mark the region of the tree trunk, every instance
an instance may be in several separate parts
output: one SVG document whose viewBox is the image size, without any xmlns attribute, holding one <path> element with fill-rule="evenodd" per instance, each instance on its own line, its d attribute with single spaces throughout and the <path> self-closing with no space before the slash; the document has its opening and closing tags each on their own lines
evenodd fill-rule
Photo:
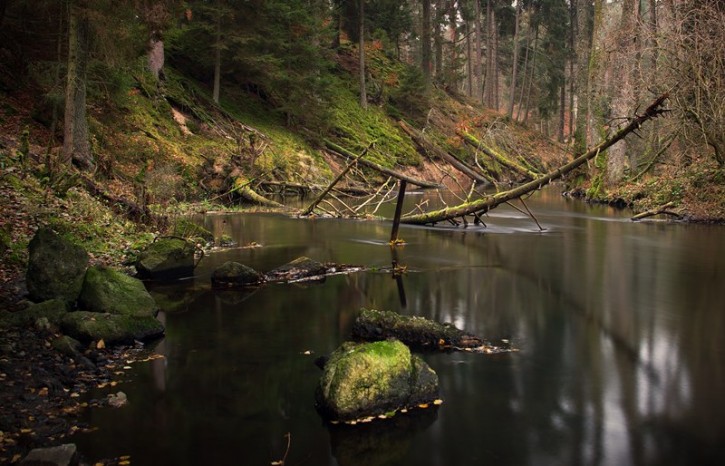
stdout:
<svg viewBox="0 0 725 466">
<path fill-rule="evenodd" d="M 615 58 L 613 82 L 612 114 L 613 118 L 624 118 L 634 102 L 634 96 L 632 60 L 635 49 L 635 39 L 637 35 L 635 29 L 637 22 L 637 0 L 623 0 L 622 5 L 622 11 L 619 28 L 617 32 L 617 54 Z M 629 163 L 627 155 L 627 141 L 621 141 L 609 150 L 607 160 L 607 180 L 609 184 L 615 184 L 621 182 L 629 168 Z"/>
<path fill-rule="evenodd" d="M 438 0 L 435 5 L 435 19 L 433 28 L 434 34 L 435 62 L 435 76 L 437 81 L 440 81 L 443 70 L 443 42 L 444 40 L 442 34 L 442 17 L 444 9 L 443 0 Z"/>
<path fill-rule="evenodd" d="M 472 48 L 471 33 L 470 22 L 466 22 L 466 63 L 467 85 L 467 93 L 468 97 L 473 97 L 473 57 Z"/>
<path fill-rule="evenodd" d="M 494 86 L 495 88 L 494 77 L 495 70 L 494 61 L 494 33 L 493 11 L 491 3 L 491 0 L 487 0 L 486 9 L 486 20 L 487 24 L 486 31 L 486 68 L 484 90 L 485 97 L 484 100 L 484 105 L 489 108 L 494 108 Z"/>
<path fill-rule="evenodd" d="M 509 97 L 509 102 L 507 114 L 510 119 L 513 118 L 513 113 L 515 98 L 518 64 L 518 54 L 519 28 L 519 24 L 521 7 L 521 3 L 517 1 L 515 13 L 515 25 L 513 43 L 513 59 L 512 64 L 511 85 Z"/>
<path fill-rule="evenodd" d="M 520 121 L 523 105 L 524 97 L 526 88 L 528 73 L 529 55 L 530 43 L 529 38 L 527 33 L 525 48 L 525 53 L 523 66 L 523 70 L 524 74 L 522 78 L 522 82 L 520 88 L 518 103 L 518 107 L 516 113 L 516 121 Z"/>
<path fill-rule="evenodd" d="M 606 150 L 632 132 L 640 128 L 643 123 L 662 114 L 661 106 L 668 97 L 666 93 L 657 99 L 640 115 L 635 116 L 630 123 L 609 138 L 568 163 L 545 175 L 508 191 L 501 192 L 459 205 L 427 213 L 403 216 L 401 223 L 412 224 L 434 224 L 438 222 L 477 213 L 484 213 L 502 204 L 537 190 L 569 173 Z"/>
<path fill-rule="evenodd" d="M 476 52 L 475 60 L 476 86 L 476 90 L 474 95 L 480 98 L 483 104 L 483 81 L 482 77 L 483 73 L 482 66 L 482 48 L 481 15 L 479 0 L 474 0 L 475 6 L 475 14 Z"/>
<path fill-rule="evenodd" d="M 430 4 L 431 0 L 422 0 L 422 14 L 421 37 L 421 67 L 426 80 L 426 84 L 430 84 L 431 80 L 431 19 Z"/>
<path fill-rule="evenodd" d="M 529 75 L 529 79 L 528 88 L 526 92 L 526 99 L 524 107 L 524 112 L 523 121 L 525 124 L 528 120 L 529 114 L 529 107 L 533 84 L 534 77 L 535 77 L 536 61 L 538 50 L 537 48 L 538 46 L 539 28 L 537 24 L 535 30 L 533 48 L 532 53 L 531 66 L 531 70 Z"/>
<path fill-rule="evenodd" d="M 81 169 L 89 169 L 93 166 L 86 113 L 86 79 L 90 28 L 86 10 L 77 2 L 72 2 L 70 6 L 69 21 L 67 78 L 64 123 L 63 159 L 66 164 L 76 163 Z"/>
<path fill-rule="evenodd" d="M 359 4 L 359 30 L 358 28 L 359 36 L 359 63 L 360 73 L 359 77 L 360 89 L 360 105 L 363 109 L 367 108 L 365 65 L 364 18 L 364 0 L 358 0 Z"/>
<path fill-rule="evenodd" d="M 222 46 L 221 39 L 221 24 L 222 18 L 221 12 L 217 13 L 216 23 L 214 55 L 214 71 L 213 94 L 213 101 L 218 104 L 219 103 L 221 66 L 221 50 Z"/>
</svg>

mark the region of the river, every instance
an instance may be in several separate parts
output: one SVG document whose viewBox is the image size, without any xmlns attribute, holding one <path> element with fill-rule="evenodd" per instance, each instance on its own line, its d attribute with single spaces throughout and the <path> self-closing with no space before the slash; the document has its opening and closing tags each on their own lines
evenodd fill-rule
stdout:
<svg viewBox="0 0 725 466">
<path fill-rule="evenodd" d="M 390 222 L 328 219 L 301 220 L 273 214 L 207 215 L 199 220 L 217 235 L 228 234 L 242 246 L 255 241 L 263 247 L 228 249 L 206 255 L 192 278 L 168 284 L 147 284 L 161 306 L 167 336 L 155 348 L 164 358 L 132 365 L 127 381 L 112 389 L 98 390 L 96 397 L 123 389 L 130 403 L 121 409 L 91 409 L 86 420 L 99 430 L 72 437 L 89 461 L 129 454 L 133 465 L 267 465 L 286 456 L 286 465 L 563 465 L 725 464 L 725 231 L 724 227 L 628 221 L 628 213 L 563 198 L 553 186 L 527 200 L 544 230 L 513 208 L 502 206 L 484 218 L 488 227 L 401 227 L 400 235 L 408 244 L 398 248 L 398 263 L 408 268 L 399 283 L 391 277 Z M 359 427 L 325 426 L 314 408 L 314 392 L 321 372 L 312 362 L 349 338 L 351 323 L 360 307 L 384 309 L 446 321 L 487 339 L 509 339 L 518 352 L 493 355 L 452 353 L 422 355 L 440 377 L 442 406 Z M 321 261 L 365 265 L 370 271 L 330 277 L 322 283 L 268 285 L 253 291 L 211 291 L 210 272 L 227 260 L 236 260 L 264 272 L 302 255 Z M 412 193 L 405 210 L 425 195 Z"/>
</svg>

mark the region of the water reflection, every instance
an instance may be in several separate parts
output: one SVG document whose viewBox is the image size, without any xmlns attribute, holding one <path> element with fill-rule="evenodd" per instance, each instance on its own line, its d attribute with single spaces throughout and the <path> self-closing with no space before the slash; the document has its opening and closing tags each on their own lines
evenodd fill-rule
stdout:
<svg viewBox="0 0 725 466">
<path fill-rule="evenodd" d="M 725 302 L 725 238 L 720 227 L 630 223 L 623 213 L 564 199 L 550 189 L 527 201 L 545 230 L 541 233 L 528 217 L 502 206 L 484 219 L 488 227 L 434 229 L 402 226 L 399 235 L 408 243 L 390 253 L 388 222 L 358 222 L 329 219 L 297 220 L 274 215 L 210 216 L 202 219 L 216 235 L 229 234 L 241 245 L 256 241 L 264 248 L 223 250 L 204 259 L 193 280 L 173 285 L 149 284 L 165 311 L 167 335 L 159 349 L 167 358 L 137 367 L 132 383 L 122 386 L 132 402 L 119 411 L 92 411 L 90 421 L 101 430 L 74 438 L 91 459 L 131 454 L 134 464 L 265 464 L 284 455 L 287 431 L 292 438 L 288 464 L 586 464 L 718 464 L 725 460 L 720 444 L 725 435 L 725 316 L 721 303 Z M 311 359 L 330 351 L 347 338 L 356 311 L 363 305 L 450 322 L 489 339 L 509 338 L 521 352 L 492 356 L 460 353 L 423 355 L 439 375 L 444 402 L 433 419 L 401 418 L 410 425 L 343 431 L 328 430 L 311 405 L 319 373 Z M 254 292 L 212 292 L 208 281 L 213 268 L 232 259 L 266 272 L 302 254 L 317 260 L 369 266 L 371 272 L 332 277 L 320 284 L 266 286 Z M 406 265 L 408 272 L 391 280 L 391 264 Z"/>
</svg>

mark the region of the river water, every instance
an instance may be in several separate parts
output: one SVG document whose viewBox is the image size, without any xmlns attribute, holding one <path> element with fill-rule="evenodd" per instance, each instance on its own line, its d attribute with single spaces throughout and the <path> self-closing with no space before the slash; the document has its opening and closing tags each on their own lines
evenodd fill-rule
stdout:
<svg viewBox="0 0 725 466">
<path fill-rule="evenodd" d="M 286 456 L 286 465 L 400 465 L 725 464 L 725 228 L 709 226 L 630 222 L 626 213 L 563 198 L 551 187 L 527 201 L 545 230 L 506 205 L 489 213 L 484 227 L 401 227 L 400 236 L 408 243 L 398 249 L 398 263 L 408 267 L 400 282 L 391 278 L 390 222 L 325 219 L 302 220 L 267 214 L 209 215 L 199 220 L 217 235 L 228 234 L 242 246 L 255 241 L 263 247 L 230 249 L 206 255 L 192 278 L 168 284 L 147 284 L 160 304 L 167 333 L 155 350 L 166 357 L 133 365 L 128 382 L 94 395 L 124 390 L 130 402 L 124 408 L 91 410 L 87 420 L 99 430 L 72 438 L 90 461 L 129 454 L 133 465 L 267 465 Z M 383 309 L 445 321 L 488 339 L 509 339 L 518 352 L 494 355 L 451 353 L 422 355 L 439 376 L 443 406 L 363 426 L 341 428 L 324 425 L 314 408 L 314 392 L 321 372 L 312 362 L 349 338 L 352 321 L 360 307 Z M 236 260 L 264 272 L 302 255 L 321 261 L 365 265 L 370 271 L 331 277 L 322 283 L 269 285 L 254 291 L 211 291 L 210 272 L 227 260 Z M 410 207 L 424 195 L 408 195 Z"/>
</svg>

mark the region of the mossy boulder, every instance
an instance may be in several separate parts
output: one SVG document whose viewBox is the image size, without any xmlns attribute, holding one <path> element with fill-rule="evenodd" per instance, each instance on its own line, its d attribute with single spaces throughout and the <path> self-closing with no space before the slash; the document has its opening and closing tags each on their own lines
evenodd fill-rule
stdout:
<svg viewBox="0 0 725 466">
<path fill-rule="evenodd" d="M 169 279 L 192 275 L 194 267 L 194 256 L 195 248 L 191 243 L 183 239 L 177 238 L 161 238 L 151 244 L 141 253 L 135 265 L 138 274 L 141 278 L 158 279 Z"/>
<path fill-rule="evenodd" d="M 135 340 L 144 341 L 162 336 L 164 332 L 164 326 L 152 316 L 140 317 L 83 311 L 77 311 L 66 314 L 61 321 L 61 329 L 65 334 L 82 342 L 96 341 L 103 340 L 107 344 L 130 343 Z"/>
<path fill-rule="evenodd" d="M 41 303 L 33 304 L 24 309 L 14 312 L 5 314 L 7 324 L 14 326 L 29 327 L 34 326 L 36 321 L 40 319 L 46 319 L 49 324 L 58 326 L 62 318 L 68 311 L 68 304 L 62 299 L 52 299 Z"/>
<path fill-rule="evenodd" d="M 70 303 L 74 302 L 80 293 L 89 258 L 87 252 L 81 247 L 73 244 L 46 228 L 40 228 L 29 243 L 29 255 L 26 281 L 30 299 L 36 302 L 41 302 L 58 298 Z"/>
<path fill-rule="evenodd" d="M 430 348 L 448 348 L 452 347 L 461 348 L 476 348 L 485 345 L 485 341 L 477 336 L 464 332 L 451 324 L 440 323 L 416 316 L 404 316 L 391 311 L 385 311 L 366 309 L 362 309 L 353 324 L 352 333 L 355 338 L 366 340 L 382 340 L 390 338 L 395 338 L 410 346 Z"/>
<path fill-rule="evenodd" d="M 334 351 L 325 365 L 316 395 L 318 408 L 325 418 L 336 421 L 350 421 L 383 414 L 424 403 L 430 403 L 438 398 L 438 376 L 418 355 L 412 355 L 407 346 L 396 339 L 369 343 L 345 343 Z"/>
<path fill-rule="evenodd" d="M 77 305 L 83 310 L 93 312 L 143 317 L 144 316 L 154 316 L 158 310 L 156 303 L 146 289 L 142 281 L 107 267 L 91 267 L 87 270 Z"/>
<path fill-rule="evenodd" d="M 213 286 L 218 288 L 235 287 L 256 286 L 264 282 L 264 277 L 260 273 L 249 267 L 240 263 L 230 261 L 223 264 L 212 273 L 211 280 Z"/>
<path fill-rule="evenodd" d="M 324 275 L 327 271 L 327 266 L 319 262 L 304 256 L 302 256 L 267 273 L 266 278 L 270 281 L 280 281 L 297 280 L 311 277 Z"/>
</svg>

